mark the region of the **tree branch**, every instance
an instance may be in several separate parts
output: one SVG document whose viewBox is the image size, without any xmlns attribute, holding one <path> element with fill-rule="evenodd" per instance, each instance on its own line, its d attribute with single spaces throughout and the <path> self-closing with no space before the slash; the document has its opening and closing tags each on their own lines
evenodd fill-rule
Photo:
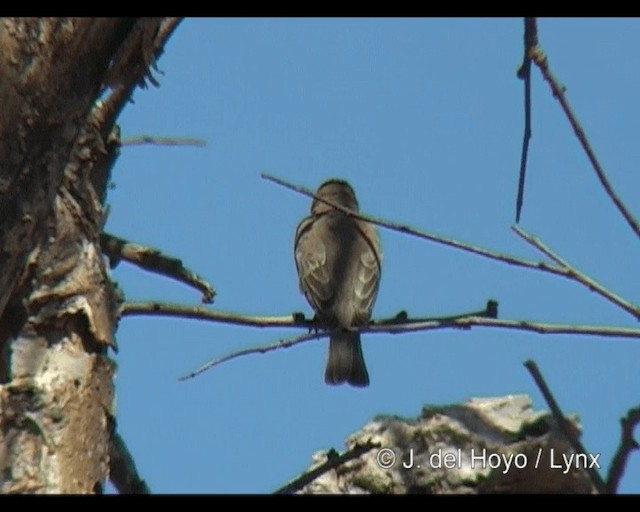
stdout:
<svg viewBox="0 0 640 512">
<path fill-rule="evenodd" d="M 523 62 L 516 76 L 524 81 L 524 109 L 525 117 L 518 188 L 516 208 L 516 223 L 520 222 L 521 211 L 523 203 L 525 181 L 529 144 L 531 137 L 531 60 L 529 56 L 530 50 L 538 44 L 537 31 L 537 23 L 535 18 L 524 18 L 524 51 Z"/>
<path fill-rule="evenodd" d="M 201 291 L 203 295 L 202 302 L 207 303 L 212 303 L 216 293 L 212 286 L 202 278 L 185 267 L 180 259 L 170 257 L 153 248 L 139 245 L 104 232 L 100 236 L 100 242 L 103 252 L 108 255 L 112 269 L 121 260 L 125 260 L 145 270 L 177 280 Z"/>
<path fill-rule="evenodd" d="M 640 238 L 640 225 L 618 196 L 609 181 L 589 142 L 585 133 L 570 105 L 565 93 L 566 88 L 560 84 L 550 70 L 547 57 L 539 45 L 536 45 L 530 48 L 529 56 L 538 67 L 544 78 L 548 83 L 555 98 L 559 101 L 562 108 L 573 129 L 575 134 L 583 148 L 605 191 L 634 232 Z"/>
<path fill-rule="evenodd" d="M 528 360 L 524 364 L 534 380 L 550 408 L 553 416 L 560 430 L 575 452 L 579 454 L 584 454 L 588 453 L 578 438 L 579 434 L 576 430 L 575 425 L 566 419 L 563 413 L 545 381 L 539 369 L 533 360 Z M 598 471 L 589 465 L 585 470 L 589 475 L 594 486 L 600 494 L 606 492 L 606 485 Z"/>
<path fill-rule="evenodd" d="M 288 348 L 307 341 L 328 337 L 329 332 L 325 327 L 312 320 L 306 320 L 303 314 L 297 313 L 289 316 L 273 317 L 265 317 L 249 316 L 182 306 L 150 303 L 125 303 L 121 314 L 145 314 L 183 317 L 237 325 L 259 327 L 300 328 L 311 329 L 315 332 L 266 344 L 234 351 L 224 356 L 211 360 L 195 370 L 179 378 L 183 382 L 223 363 L 246 355 L 264 353 L 283 348 Z M 356 330 L 361 333 L 378 334 L 395 334 L 451 328 L 458 329 L 470 329 L 474 327 L 491 327 L 534 332 L 540 334 L 574 334 L 626 338 L 640 338 L 640 329 L 600 326 L 593 326 L 550 324 L 511 320 L 500 320 L 495 318 L 495 301 L 489 301 L 486 310 L 481 312 L 487 316 L 472 316 L 460 315 L 438 318 L 408 318 L 404 311 L 393 317 L 374 321 L 369 325 Z"/>
<path fill-rule="evenodd" d="M 324 203 L 349 216 L 394 231 L 454 248 L 488 258 L 506 263 L 511 265 L 543 271 L 563 276 L 563 269 L 559 267 L 542 262 L 530 261 L 478 247 L 446 237 L 433 234 L 400 224 L 354 211 L 318 196 L 307 188 L 289 183 L 281 179 L 263 172 L 260 177 L 288 189 Z"/>
<path fill-rule="evenodd" d="M 150 490 L 146 483 L 138 474 L 133 458 L 121 436 L 117 432 L 113 432 L 110 443 L 109 450 L 110 473 L 109 478 L 116 489 L 120 494 L 150 494 Z"/>
<path fill-rule="evenodd" d="M 197 306 L 185 306 L 177 304 L 171 304 L 156 302 L 127 302 L 122 304 L 120 313 L 121 317 L 136 315 L 161 316 L 183 318 L 254 327 L 283 327 L 312 328 L 316 326 L 312 320 L 306 320 L 302 313 L 282 316 L 253 316 L 213 310 Z"/>
<path fill-rule="evenodd" d="M 306 334 L 293 338 L 281 340 L 275 343 L 245 349 L 233 352 L 225 356 L 211 360 L 195 370 L 183 376 L 179 377 L 178 381 L 184 381 L 193 378 L 210 369 L 223 363 L 242 356 L 257 353 L 266 353 L 278 349 L 283 349 L 292 347 L 303 342 L 323 338 L 329 334 L 326 332 L 315 332 Z"/>
<path fill-rule="evenodd" d="M 357 444 L 351 449 L 338 456 L 337 450 L 332 449 L 327 452 L 327 461 L 302 475 L 286 485 L 275 491 L 274 494 L 290 494 L 294 493 L 310 483 L 317 478 L 327 472 L 344 464 L 349 461 L 357 458 L 374 448 L 379 448 L 382 446 L 369 440 L 363 444 Z"/>
<path fill-rule="evenodd" d="M 606 488 L 607 492 L 611 494 L 616 493 L 627 463 L 629 457 L 632 451 L 637 450 L 640 446 L 634 437 L 634 430 L 640 423 L 640 406 L 629 410 L 626 417 L 621 420 L 621 438 L 620 443 L 611 463 L 607 477 Z"/>
<path fill-rule="evenodd" d="M 306 319 L 304 313 L 296 312 L 290 315 L 278 316 L 255 316 L 245 315 L 229 312 L 217 311 L 195 306 L 187 306 L 157 302 L 127 302 L 121 305 L 120 316 L 144 315 L 178 317 L 245 326 L 260 327 L 286 327 L 312 329 L 327 329 L 324 325 L 313 319 Z M 420 322 L 446 322 L 473 316 L 491 318 L 497 318 L 498 303 L 490 299 L 483 310 L 468 313 L 442 317 L 429 317 L 409 319 L 406 311 L 402 311 L 390 318 L 370 321 L 372 325 L 382 326 L 412 324 Z"/>
<path fill-rule="evenodd" d="M 356 329 L 361 333 L 382 333 L 391 334 L 449 328 L 469 329 L 473 327 L 489 327 L 528 331 L 540 334 L 573 334 L 627 338 L 640 338 L 640 329 L 611 326 L 598 326 L 563 324 L 553 324 L 514 320 L 494 319 L 490 313 L 485 316 L 457 315 L 446 317 L 409 318 L 404 311 L 393 317 L 371 321 L 370 325 Z M 277 327 L 284 328 L 325 329 L 323 325 L 313 320 L 306 319 L 303 313 L 279 316 L 254 316 L 206 309 L 202 307 L 196 307 L 154 302 L 126 302 L 121 307 L 120 316 L 146 315 L 185 318 L 228 324 L 265 328 Z"/>
<path fill-rule="evenodd" d="M 124 147 L 127 146 L 149 145 L 170 146 L 187 146 L 202 147 L 206 146 L 206 142 L 202 139 L 197 138 L 163 137 L 144 135 L 123 139 L 120 145 Z"/>
<path fill-rule="evenodd" d="M 574 267 L 554 252 L 536 237 L 528 233 L 516 225 L 511 227 L 513 231 L 524 240 L 551 259 L 563 268 L 566 272 L 564 276 L 577 282 L 583 285 L 634 316 L 636 319 L 640 320 L 640 308 L 612 292 Z"/>
</svg>

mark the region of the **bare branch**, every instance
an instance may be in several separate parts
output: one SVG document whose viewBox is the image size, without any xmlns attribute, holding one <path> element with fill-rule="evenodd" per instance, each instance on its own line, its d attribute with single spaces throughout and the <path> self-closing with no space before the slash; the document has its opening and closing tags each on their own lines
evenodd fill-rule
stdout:
<svg viewBox="0 0 640 512">
<path fill-rule="evenodd" d="M 197 369 L 177 379 L 183 381 L 190 379 L 212 368 L 230 360 L 246 355 L 258 353 L 266 353 L 277 349 L 286 348 L 308 341 L 322 338 L 328 336 L 328 332 L 314 332 L 293 338 L 281 340 L 275 343 L 254 347 L 232 352 L 226 356 L 214 359 L 206 363 Z"/>
<path fill-rule="evenodd" d="M 156 316 L 164 316 L 209 321 L 219 323 L 258 327 L 282 327 L 311 328 L 315 326 L 314 322 L 305 319 L 303 314 L 286 315 L 277 317 L 261 316 L 252 316 L 207 309 L 203 307 L 153 302 L 128 302 L 121 305 L 121 316 L 143 315 Z"/>
<path fill-rule="evenodd" d="M 95 110 L 99 111 L 100 125 L 104 138 L 111 131 L 116 119 L 130 98 L 136 87 L 143 82 L 145 76 L 149 77 L 149 67 L 133 66 L 129 68 L 121 64 L 111 70 L 111 76 L 107 82 L 113 90 L 104 101 L 98 103 Z M 147 19 L 137 23 L 143 29 L 132 35 L 129 43 L 122 46 L 127 47 L 120 51 L 123 55 L 145 46 L 139 43 L 144 34 L 151 34 L 155 28 L 155 36 L 152 42 L 152 55 L 146 55 L 153 67 L 164 51 L 164 46 L 182 20 L 178 17 L 159 19 L 159 25 L 152 19 Z M 148 29 L 144 29 L 144 25 L 148 25 Z"/>
<path fill-rule="evenodd" d="M 125 139 L 121 142 L 121 146 L 155 145 L 164 146 L 187 146 L 202 147 L 206 146 L 206 142 L 202 139 L 197 138 L 173 137 L 161 137 L 146 135 L 142 135 Z"/>
<path fill-rule="evenodd" d="M 498 304 L 494 301 L 488 301 L 486 309 L 475 313 L 478 316 L 458 315 L 436 318 L 409 318 L 405 310 L 390 318 L 373 320 L 370 325 L 358 328 L 357 332 L 373 334 L 394 334 L 450 328 L 459 329 L 470 329 L 474 327 L 491 327 L 534 332 L 540 334 L 573 334 L 627 338 L 640 338 L 640 329 L 600 326 L 548 324 L 521 321 L 496 319 Z M 191 372 L 179 378 L 183 382 L 223 363 L 246 355 L 264 353 L 283 348 L 287 348 L 307 341 L 319 339 L 329 335 L 328 329 L 314 320 L 307 320 L 302 313 L 278 317 L 274 316 L 263 317 L 208 310 L 203 308 L 157 303 L 125 303 L 122 307 L 122 316 L 137 314 L 183 317 L 222 323 L 265 328 L 271 327 L 286 328 L 305 328 L 315 332 L 288 339 L 235 351 L 225 356 L 213 359 Z"/>
<path fill-rule="evenodd" d="M 116 489 L 120 494 L 150 494 L 150 490 L 145 482 L 138 474 L 133 458 L 128 449 L 124 441 L 117 432 L 113 432 L 110 443 L 109 450 L 110 473 L 109 476 L 110 480 Z"/>
<path fill-rule="evenodd" d="M 207 303 L 212 303 L 215 296 L 215 291 L 211 285 L 199 276 L 185 267 L 180 259 L 170 257 L 153 248 L 139 245 L 107 233 L 100 234 L 100 242 L 104 253 L 108 255 L 112 269 L 121 259 L 129 262 L 147 271 L 157 273 L 184 283 L 201 291 L 203 295 L 202 302 Z"/>
<path fill-rule="evenodd" d="M 599 283 L 578 270 L 558 255 L 537 238 L 517 226 L 512 226 L 513 231 L 524 240 L 544 254 L 566 270 L 564 276 L 579 283 L 596 293 L 633 315 L 636 319 L 640 320 L 640 308 L 612 292 Z"/>
<path fill-rule="evenodd" d="M 640 446 L 634 437 L 634 430 L 640 423 L 640 406 L 629 410 L 626 417 L 621 420 L 621 438 L 620 443 L 611 463 L 607 478 L 606 488 L 608 493 L 612 494 L 616 493 L 627 463 L 628 458 L 632 451 L 637 450 Z"/>
<path fill-rule="evenodd" d="M 611 326 L 598 326 L 563 324 L 553 324 L 514 320 L 505 320 L 495 319 L 490 313 L 485 316 L 475 316 L 457 315 L 448 317 L 408 318 L 406 312 L 402 312 L 388 319 L 372 320 L 370 325 L 356 329 L 361 333 L 381 333 L 392 334 L 449 328 L 468 329 L 475 327 L 491 327 L 535 332 L 539 334 L 574 334 L 620 338 L 640 338 L 640 329 Z M 280 316 L 252 316 L 220 311 L 210 310 L 205 308 L 153 302 L 126 302 L 121 307 L 121 316 L 143 315 L 185 318 L 228 324 L 265 328 L 277 327 L 284 328 L 325 329 L 323 325 L 313 320 L 306 319 L 302 313 Z"/>
<path fill-rule="evenodd" d="M 326 327 L 313 319 L 306 319 L 303 313 L 297 312 L 290 315 L 278 316 L 252 316 L 212 310 L 196 306 L 187 306 L 157 302 L 127 302 L 121 305 L 120 316 L 144 315 L 177 317 L 222 323 L 264 328 L 269 327 L 301 328 L 308 329 L 326 329 Z M 496 301 L 489 300 L 485 308 L 475 312 L 443 317 L 429 317 L 409 319 L 406 311 L 402 311 L 393 317 L 377 320 L 372 320 L 371 323 L 380 327 L 394 325 L 414 324 L 420 322 L 447 322 L 473 316 L 491 318 L 496 318 L 498 305 Z"/>
<path fill-rule="evenodd" d="M 640 237 L 640 225 L 618 196 L 609 181 L 589 142 L 585 133 L 570 105 L 565 93 L 566 88 L 560 84 L 550 70 L 547 57 L 539 45 L 530 48 L 529 56 L 538 67 L 543 75 L 544 79 L 548 82 L 554 96 L 559 102 L 576 135 L 593 167 L 605 191 L 616 206 L 633 231 Z"/>
<path fill-rule="evenodd" d="M 568 421 L 559 406 L 544 379 L 539 369 L 534 361 L 528 360 L 524 364 L 534 380 L 550 408 L 553 416 L 561 432 L 577 454 L 584 454 L 588 453 L 579 439 L 579 432 L 576 431 L 574 424 Z M 598 471 L 589 465 L 585 470 L 589 475 L 594 486 L 600 494 L 606 492 L 606 485 Z"/>
<path fill-rule="evenodd" d="M 518 77 L 524 81 L 524 110 L 525 116 L 519 179 L 516 208 L 516 224 L 520 221 L 521 212 L 523 203 L 525 181 L 529 144 L 531 137 L 531 62 L 529 55 L 530 49 L 534 47 L 538 44 L 536 18 L 524 18 L 524 51 L 523 62 L 518 72 Z"/>
<path fill-rule="evenodd" d="M 454 321 L 440 322 L 436 321 L 420 322 L 396 326 L 386 331 L 374 325 L 360 330 L 360 332 L 382 333 L 386 332 L 392 334 L 407 332 L 433 330 L 447 328 L 471 329 L 473 327 L 489 327 L 534 332 L 538 334 L 577 334 L 585 336 L 599 336 L 617 338 L 640 338 L 640 329 L 626 328 L 614 326 L 598 326 L 563 324 L 553 324 L 514 320 L 495 319 L 479 317 L 466 317 Z"/>
<path fill-rule="evenodd" d="M 310 483 L 317 478 L 327 472 L 344 464 L 349 461 L 357 458 L 374 448 L 379 448 L 382 446 L 369 440 L 363 444 L 357 444 L 352 448 L 341 455 L 338 455 L 337 451 L 332 449 L 327 452 L 327 461 L 302 475 L 286 485 L 275 491 L 274 494 L 290 494 L 294 493 Z"/>
<path fill-rule="evenodd" d="M 307 188 L 291 184 L 270 174 L 262 173 L 261 177 L 286 188 L 324 203 L 351 217 L 365 221 L 378 226 L 426 240 L 458 249 L 491 259 L 501 261 L 511 265 L 549 272 L 554 274 L 563 275 L 563 270 L 559 267 L 542 262 L 530 261 L 485 249 L 442 236 L 429 233 L 411 227 L 361 213 L 352 211 L 345 207 L 317 196 Z"/>
</svg>

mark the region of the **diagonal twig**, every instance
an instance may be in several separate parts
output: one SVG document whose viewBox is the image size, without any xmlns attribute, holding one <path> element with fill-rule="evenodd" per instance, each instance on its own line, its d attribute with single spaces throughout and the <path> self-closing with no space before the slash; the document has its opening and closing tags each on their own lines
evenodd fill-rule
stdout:
<svg viewBox="0 0 640 512">
<path fill-rule="evenodd" d="M 132 456 L 122 438 L 117 432 L 113 432 L 109 445 L 109 458 L 110 472 L 109 479 L 120 494 L 150 494 L 150 490 L 146 483 L 139 475 Z"/>
<path fill-rule="evenodd" d="M 593 279 L 575 268 L 548 247 L 536 237 L 528 233 L 518 226 L 512 226 L 512 230 L 520 237 L 552 260 L 565 270 L 565 277 L 569 278 L 581 284 L 629 313 L 640 321 L 640 308 L 624 299 L 611 291 Z"/>
<path fill-rule="evenodd" d="M 542 262 L 530 261 L 471 245 L 454 239 L 426 232 L 401 224 L 353 211 L 341 205 L 337 204 L 318 196 L 306 187 L 291 184 L 286 181 L 266 173 L 262 173 L 260 177 L 288 189 L 324 203 L 347 215 L 387 229 L 451 247 L 512 265 L 527 268 L 544 271 L 556 274 L 562 275 L 563 271 L 560 267 Z"/>
<path fill-rule="evenodd" d="M 536 363 L 531 360 L 527 360 L 524 365 L 530 373 L 532 377 L 550 408 L 553 416 L 561 432 L 577 454 L 584 454 L 588 453 L 579 439 L 575 426 L 567 420 L 545 381 Z M 584 469 L 588 473 L 592 483 L 599 493 L 606 493 L 606 486 L 604 481 L 596 469 L 590 466 Z"/>
<path fill-rule="evenodd" d="M 125 260 L 145 270 L 166 276 L 184 283 L 199 290 L 203 294 L 202 303 L 212 303 L 216 293 L 212 286 L 202 278 L 185 267 L 180 259 L 175 258 L 162 254 L 159 250 L 130 242 L 110 234 L 103 232 L 100 237 L 100 242 L 104 253 L 109 257 L 112 268 L 116 266 L 120 260 Z"/>
<path fill-rule="evenodd" d="M 278 349 L 290 348 L 295 345 L 308 341 L 322 338 L 329 335 L 327 332 L 314 332 L 296 337 L 279 341 L 275 343 L 253 347 L 233 352 L 225 356 L 211 360 L 195 370 L 178 378 L 179 381 L 184 381 L 193 378 L 210 369 L 223 363 L 242 356 L 257 353 L 266 353 Z"/>
<path fill-rule="evenodd" d="M 380 444 L 368 440 L 366 443 L 360 444 L 359 443 L 349 450 L 338 456 L 336 451 L 332 449 L 327 452 L 327 461 L 303 474 L 299 477 L 274 492 L 274 494 L 290 494 L 294 493 L 310 483 L 317 478 L 330 470 L 340 466 L 351 460 L 355 459 L 375 448 L 381 448 Z"/>
<path fill-rule="evenodd" d="M 632 451 L 639 449 L 640 446 L 634 437 L 634 430 L 640 423 L 640 406 L 629 410 L 626 417 L 621 420 L 621 438 L 620 443 L 610 465 L 607 477 L 606 489 L 609 494 L 615 494 L 617 490 L 626 466 L 628 458 Z"/>
<path fill-rule="evenodd" d="M 576 136 L 583 148 L 599 180 L 605 191 L 634 232 L 640 238 L 640 224 L 618 196 L 608 179 L 605 172 L 588 140 L 586 135 L 567 99 L 565 92 L 565 87 L 561 85 L 551 71 L 549 65 L 547 57 L 539 45 L 530 48 L 529 56 L 540 70 L 544 78 L 548 83 L 554 96 L 559 102 L 565 114 L 573 129 Z"/>
<path fill-rule="evenodd" d="M 523 62 L 518 72 L 517 76 L 524 81 L 524 110 L 525 116 L 519 179 L 516 206 L 516 224 L 520 221 L 521 212 L 523 203 L 526 171 L 528 156 L 529 143 L 532 135 L 531 128 L 531 60 L 529 56 L 530 49 L 538 45 L 537 32 L 537 25 L 536 18 L 526 17 L 524 20 L 524 51 Z"/>
</svg>

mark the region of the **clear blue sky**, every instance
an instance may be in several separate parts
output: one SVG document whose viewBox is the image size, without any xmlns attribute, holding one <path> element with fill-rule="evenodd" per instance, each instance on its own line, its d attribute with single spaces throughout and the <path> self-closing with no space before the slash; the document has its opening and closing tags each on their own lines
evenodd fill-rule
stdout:
<svg viewBox="0 0 640 512">
<path fill-rule="evenodd" d="M 295 227 L 309 209 L 309 199 L 260 179 L 264 171 L 313 189 L 329 177 L 341 177 L 353 184 L 364 212 L 523 257 L 540 259 L 537 253 L 511 233 L 523 128 L 523 84 L 515 76 L 522 54 L 522 19 L 188 19 L 177 29 L 159 62 L 161 87 L 137 91 L 120 118 L 123 138 L 144 134 L 205 138 L 206 148 L 126 147 L 113 170 L 107 231 L 176 256 L 214 285 L 218 293 L 214 309 L 259 315 L 280 315 L 311 310 L 298 290 L 292 247 Z M 580 415 L 587 450 L 601 453 L 604 475 L 619 440 L 619 418 L 640 401 L 639 340 L 572 336 L 548 336 L 492 329 L 363 336 L 363 346 L 372 384 L 368 389 L 326 387 L 323 380 L 327 340 L 314 341 L 289 349 L 237 359 L 185 383 L 176 378 L 212 358 L 298 334 L 291 330 L 245 328 L 180 319 L 129 317 L 120 321 L 117 387 L 118 426 L 153 492 L 269 493 L 308 468 L 315 450 L 344 449 L 344 439 L 380 413 L 417 416 L 423 405 L 462 402 L 472 397 L 528 393 L 539 410 L 548 408 L 522 363 L 535 359 L 565 412 Z M 403 309 L 416 316 L 446 315 L 481 308 L 490 297 L 499 301 L 501 318 L 548 322 L 640 327 L 631 316 L 571 281 L 487 260 L 383 229 L 384 263 L 375 317 L 387 317 Z M 521 223 L 569 261 L 632 302 L 640 302 L 640 244 L 602 190 L 569 125 L 536 68 L 533 72 L 533 128 L 525 204 Z M 636 216 L 640 216 L 638 137 L 640 130 L 640 21 L 636 19 L 540 19 L 540 40 L 614 186 Z M 198 305 L 200 294 L 186 286 L 122 263 L 112 274 L 130 300 L 153 300 Z M 640 493 L 640 455 L 632 458 L 620 491 Z"/>
</svg>

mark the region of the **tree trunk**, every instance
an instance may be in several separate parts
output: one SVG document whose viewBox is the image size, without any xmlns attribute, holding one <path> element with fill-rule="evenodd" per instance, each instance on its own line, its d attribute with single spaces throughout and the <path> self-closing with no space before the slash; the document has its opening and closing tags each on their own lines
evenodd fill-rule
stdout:
<svg viewBox="0 0 640 512">
<path fill-rule="evenodd" d="M 120 299 L 106 269 L 98 237 L 106 220 L 103 204 L 111 168 L 118 154 L 119 137 L 115 119 L 137 85 L 142 85 L 150 67 L 179 21 L 172 19 L 0 19 L 0 261 L 0 492 L 61 493 L 100 492 L 110 473 L 109 451 L 113 430 L 114 366 L 106 350 L 116 345 L 114 336 Z"/>
</svg>

